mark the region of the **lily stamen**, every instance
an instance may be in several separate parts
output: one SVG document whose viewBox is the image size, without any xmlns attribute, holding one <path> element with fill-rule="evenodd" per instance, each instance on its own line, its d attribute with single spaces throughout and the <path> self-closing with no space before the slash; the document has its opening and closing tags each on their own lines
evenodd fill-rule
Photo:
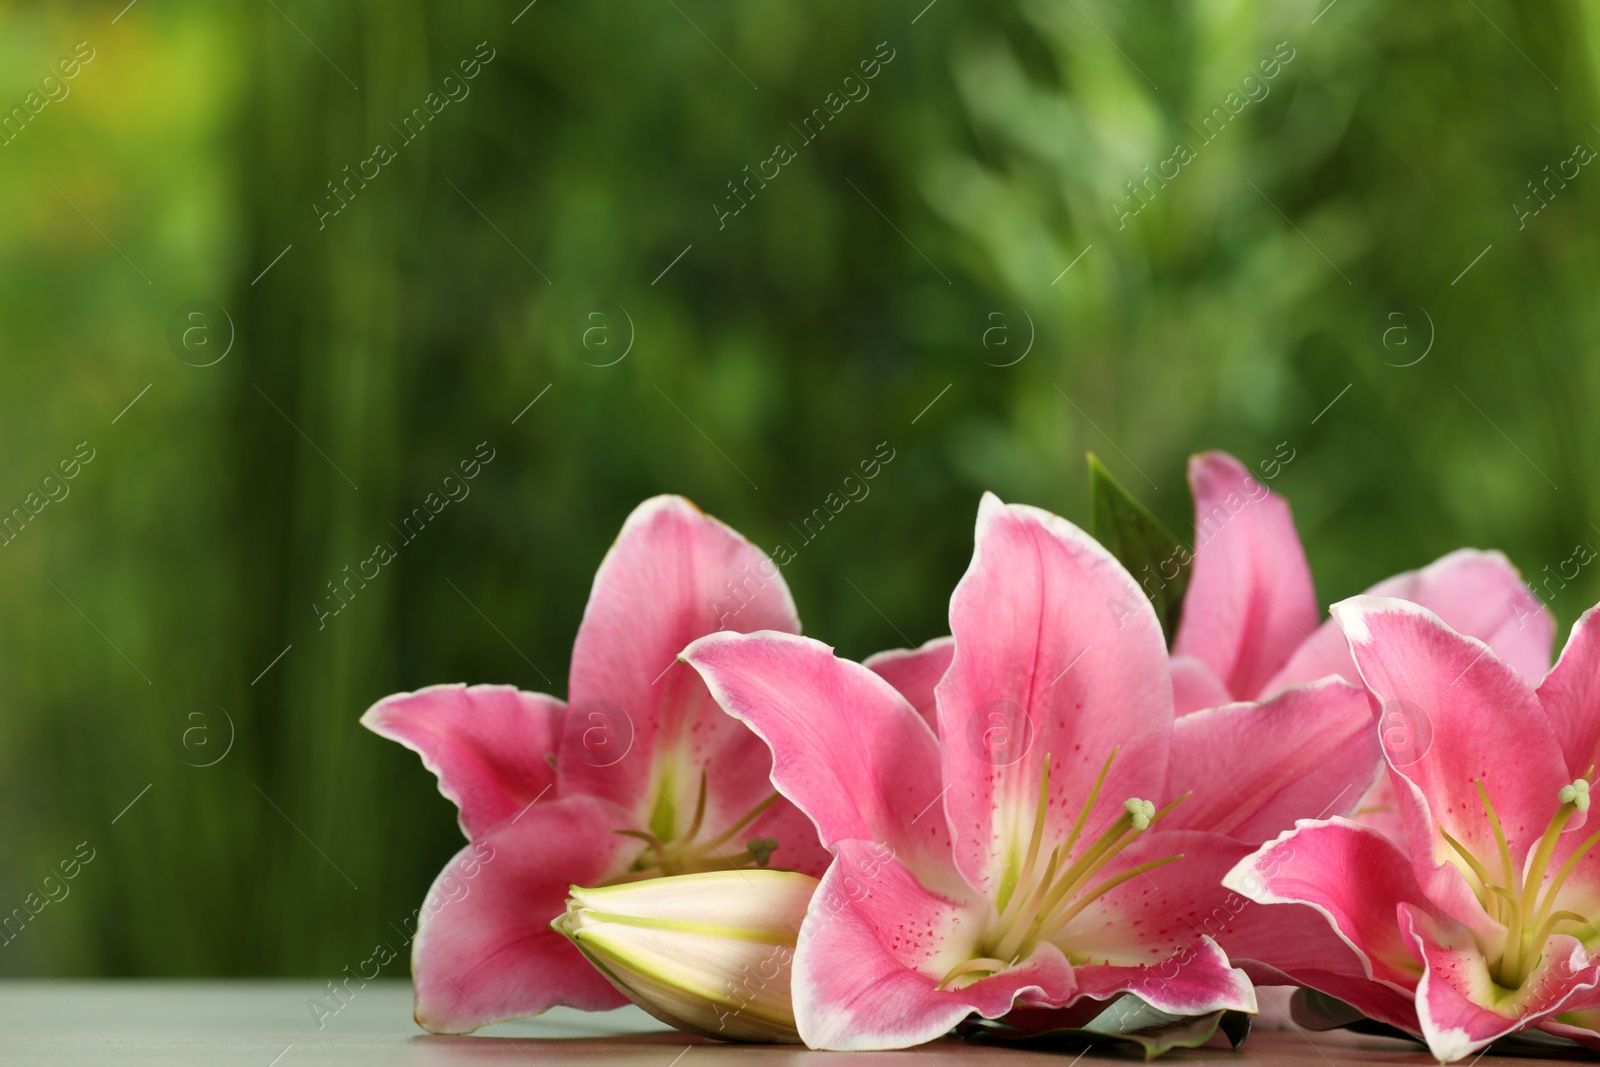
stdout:
<svg viewBox="0 0 1600 1067">
<path fill-rule="evenodd" d="M 1039 869 L 1050 796 L 1051 756 L 1044 757 L 1033 822 L 1024 854 L 1003 875 L 998 893 L 995 919 L 978 949 L 983 954 L 952 967 L 941 980 L 940 987 L 997 973 L 1027 957 L 1041 941 L 1056 938 L 1089 905 L 1127 881 L 1182 857 L 1170 856 L 1139 865 L 1094 884 L 1093 879 L 1133 840 L 1171 811 L 1177 801 L 1158 812 L 1152 802 L 1136 797 L 1124 799 L 1122 812 L 1076 857 L 1071 856 L 1088 824 L 1116 755 L 1114 749 L 1103 765 L 1065 841 L 1051 848 Z"/>
<path fill-rule="evenodd" d="M 1593 835 L 1572 852 L 1547 886 L 1544 880 L 1562 835 L 1573 816 L 1586 812 L 1590 805 L 1590 783 L 1582 777 L 1558 789 L 1558 808 L 1527 861 L 1525 876 L 1515 876 L 1508 841 L 1484 783 L 1478 778 L 1473 781 L 1493 833 L 1502 868 L 1500 881 L 1493 880 L 1486 867 L 1459 841 L 1441 829 L 1445 841 L 1469 869 L 1479 885 L 1473 891 L 1490 916 L 1507 928 L 1505 943 L 1499 959 L 1491 963 L 1491 973 L 1498 984 L 1507 989 L 1519 989 L 1543 959 L 1544 947 L 1560 924 L 1570 922 L 1583 927 L 1592 925 L 1589 917 L 1567 910 L 1556 910 L 1556 900 L 1565 881 L 1585 855 L 1600 844 L 1600 832 Z"/>
</svg>

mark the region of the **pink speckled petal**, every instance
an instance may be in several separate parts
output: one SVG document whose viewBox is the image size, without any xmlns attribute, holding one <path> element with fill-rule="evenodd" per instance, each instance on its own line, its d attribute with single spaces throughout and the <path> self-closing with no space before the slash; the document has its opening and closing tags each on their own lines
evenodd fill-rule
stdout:
<svg viewBox="0 0 1600 1067">
<path fill-rule="evenodd" d="M 1005 1013 L 1019 996 L 1026 1001 L 1067 1002 L 1072 998 L 1072 970 L 1056 949 L 1047 946 L 1020 966 L 960 989 L 938 989 L 940 978 L 954 965 L 973 956 L 987 907 L 982 901 L 953 900 L 930 892 L 880 844 L 849 840 L 837 843 L 837 861 L 819 886 L 801 930 L 791 981 L 798 1032 L 811 1048 L 838 1050 L 902 1049 L 940 1037 L 974 1010 L 993 1018 Z"/>
<path fill-rule="evenodd" d="M 1046 757 L 1052 766 L 1044 848 L 1063 842 L 1109 756 L 1117 753 L 1081 840 L 1086 846 L 1121 812 L 1124 799 L 1159 797 L 1165 786 L 1174 715 L 1165 641 L 1152 607 L 1133 579 L 1101 545 L 1069 522 L 1036 508 L 1005 504 L 986 493 L 979 510 L 974 557 L 951 600 L 951 621 L 957 652 L 937 692 L 945 798 L 958 865 L 972 887 L 993 894 L 1012 851 L 1027 845 Z"/>
<path fill-rule="evenodd" d="M 1422 1032 L 1431 1052 L 1443 1064 L 1471 1055 L 1506 1034 L 1535 1026 L 1560 1012 L 1567 1003 L 1590 1001 L 1600 980 L 1600 972 L 1576 938 L 1558 934 L 1547 943 L 1542 962 L 1515 993 L 1508 994 L 1493 982 L 1485 958 L 1465 930 L 1442 931 L 1437 923 L 1407 904 L 1399 909 L 1400 928 L 1427 966 L 1416 992 L 1416 1005 Z"/>
</svg>

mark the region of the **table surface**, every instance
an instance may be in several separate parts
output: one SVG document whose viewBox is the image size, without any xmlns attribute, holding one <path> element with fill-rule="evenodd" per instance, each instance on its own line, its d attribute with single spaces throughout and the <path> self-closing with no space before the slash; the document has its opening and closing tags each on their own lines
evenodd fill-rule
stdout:
<svg viewBox="0 0 1600 1067">
<path fill-rule="evenodd" d="M 741 1046 L 706 1041 L 670 1031 L 637 1009 L 591 1014 L 559 1009 L 537 1019 L 488 1028 L 469 1038 L 425 1035 L 411 1019 L 410 986 L 405 981 L 375 981 L 358 990 L 338 1014 L 324 1018 L 321 1030 L 307 1002 L 324 990 L 313 981 L 211 981 L 199 982 L 30 980 L 0 982 L 0 1064 L 175 1065 L 199 1064 L 250 1067 L 303 1067 L 310 1064 L 529 1065 L 579 1064 L 583 1067 L 815 1067 L 827 1056 L 854 1067 L 978 1064 L 1050 1060 L 1067 1067 L 1077 1055 L 995 1049 L 947 1039 L 902 1052 L 837 1054 L 813 1052 L 793 1046 Z M 1257 1065 L 1431 1064 L 1431 1056 L 1403 1042 L 1344 1034 L 1257 1031 L 1240 1053 L 1210 1049 L 1173 1051 L 1162 1063 Z M 1139 1063 L 1137 1056 L 1092 1051 L 1082 1062 Z M 1559 1061 L 1514 1060 L 1517 1065 Z"/>
</svg>

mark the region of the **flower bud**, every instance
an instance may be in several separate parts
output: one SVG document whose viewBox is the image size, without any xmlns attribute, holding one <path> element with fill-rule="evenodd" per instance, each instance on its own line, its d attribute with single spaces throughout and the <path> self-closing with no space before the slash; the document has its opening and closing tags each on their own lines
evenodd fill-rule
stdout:
<svg viewBox="0 0 1600 1067">
<path fill-rule="evenodd" d="M 799 1043 L 790 996 L 791 965 L 797 934 L 818 880 L 793 872 L 760 869 L 709 872 L 651 879 L 598 888 L 572 887 L 565 912 L 550 926 L 571 940 L 613 985 L 651 1015 L 679 1029 L 723 1040 Z"/>
</svg>

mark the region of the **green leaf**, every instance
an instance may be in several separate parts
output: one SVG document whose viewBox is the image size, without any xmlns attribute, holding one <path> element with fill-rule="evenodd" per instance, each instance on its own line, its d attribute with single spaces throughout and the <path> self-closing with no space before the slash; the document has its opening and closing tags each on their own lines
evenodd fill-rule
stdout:
<svg viewBox="0 0 1600 1067">
<path fill-rule="evenodd" d="M 1197 1048 L 1206 1044 L 1221 1029 L 1235 1049 L 1248 1032 L 1248 1015 L 1241 1026 L 1237 1017 L 1242 1013 L 1219 1011 L 1197 1016 L 1176 1016 L 1162 1012 L 1132 994 L 1125 994 L 1088 1022 L 1080 1026 L 1041 1030 L 1023 1029 L 1007 1023 L 1003 1020 L 969 1019 L 957 1031 L 971 1040 L 1042 1051 L 1073 1051 L 1086 1048 L 1136 1047 L 1148 1062 L 1174 1048 Z"/>
<path fill-rule="evenodd" d="M 1244 1012 L 1228 1010 L 1223 1012 L 1220 1027 L 1234 1049 L 1240 1048 L 1248 1038 L 1252 1027 L 1254 1016 Z"/>
<path fill-rule="evenodd" d="M 1361 1012 L 1345 1002 L 1314 989 L 1299 988 L 1290 996 L 1291 1016 L 1294 1023 L 1303 1029 L 1313 1031 L 1325 1031 L 1342 1028 L 1365 1019 Z"/>
<path fill-rule="evenodd" d="M 1290 999 L 1290 1016 L 1295 1025 L 1307 1031 L 1324 1031 L 1340 1029 L 1371 1036 L 1391 1037 L 1416 1042 L 1418 1038 L 1386 1023 L 1367 1018 L 1358 1009 L 1343 1001 L 1314 989 L 1300 988 L 1295 990 Z"/>
<path fill-rule="evenodd" d="M 1088 453 L 1091 508 L 1091 534 L 1118 559 L 1140 585 L 1151 600 L 1170 647 L 1177 629 L 1192 563 L 1192 551 L 1175 537 L 1111 475 L 1095 454 Z"/>
</svg>

